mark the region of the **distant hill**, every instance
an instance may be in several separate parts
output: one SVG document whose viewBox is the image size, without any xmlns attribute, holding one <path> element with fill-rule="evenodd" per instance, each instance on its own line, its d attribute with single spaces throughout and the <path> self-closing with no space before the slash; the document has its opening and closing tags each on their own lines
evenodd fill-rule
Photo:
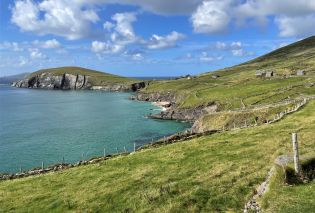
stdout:
<svg viewBox="0 0 315 213">
<path fill-rule="evenodd" d="M 22 79 L 28 76 L 31 73 L 20 73 L 22 74 L 12 75 L 8 76 L 0 77 L 0 84 L 10 84 L 15 81 Z"/>
<path fill-rule="evenodd" d="M 65 90 L 72 89 L 76 90 L 81 89 L 104 90 L 113 91 L 135 91 L 145 86 L 145 83 L 139 80 L 131 78 L 124 77 L 103 72 L 93 70 L 80 67 L 60 67 L 58 68 L 43 69 L 32 73 L 24 79 L 21 79 L 12 85 L 16 87 L 29 88 L 54 89 L 60 89 Z"/>
</svg>

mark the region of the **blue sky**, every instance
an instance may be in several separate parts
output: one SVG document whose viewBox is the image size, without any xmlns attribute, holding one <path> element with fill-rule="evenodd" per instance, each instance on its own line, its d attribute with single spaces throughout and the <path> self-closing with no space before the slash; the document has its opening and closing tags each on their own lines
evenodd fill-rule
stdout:
<svg viewBox="0 0 315 213">
<path fill-rule="evenodd" d="M 64 66 L 80 66 L 126 76 L 173 76 L 189 74 L 196 74 L 238 64 L 315 33 L 315 1 L 309 0 L 274 0 L 158 0 L 92 0 L 88 1 L 80 0 L 1 0 L 0 5 L 0 76 L 10 75 L 25 72 L 30 72 L 44 68 Z"/>
</svg>

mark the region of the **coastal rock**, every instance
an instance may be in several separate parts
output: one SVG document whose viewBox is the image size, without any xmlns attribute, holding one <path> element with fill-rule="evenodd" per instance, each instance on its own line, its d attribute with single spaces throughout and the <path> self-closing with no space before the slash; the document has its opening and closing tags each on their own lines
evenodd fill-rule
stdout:
<svg viewBox="0 0 315 213">
<path fill-rule="evenodd" d="M 180 120 L 185 121 L 194 122 L 199 119 L 199 118 L 205 114 L 217 111 L 217 105 L 213 102 L 195 107 L 191 108 L 180 108 L 176 103 L 176 96 L 172 93 L 169 92 L 165 93 L 144 93 L 140 92 L 135 95 L 136 96 L 131 97 L 131 99 L 143 101 L 155 102 L 164 103 L 162 102 L 167 103 L 167 107 L 166 110 L 158 114 L 153 114 L 148 117 L 156 119 L 173 120 Z"/>
<path fill-rule="evenodd" d="M 131 85 L 131 90 L 133 91 L 137 91 L 144 88 L 149 84 L 145 82 L 137 82 L 139 83 L 135 83 Z"/>
</svg>

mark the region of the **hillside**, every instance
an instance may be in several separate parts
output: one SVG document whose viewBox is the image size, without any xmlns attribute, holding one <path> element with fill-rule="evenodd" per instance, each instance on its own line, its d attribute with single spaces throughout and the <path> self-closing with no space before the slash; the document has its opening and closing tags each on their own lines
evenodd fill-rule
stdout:
<svg viewBox="0 0 315 213">
<path fill-rule="evenodd" d="M 22 79 L 28 76 L 31 73 L 23 73 L 15 75 L 7 76 L 0 77 L 0 84 L 10 84 L 15 81 Z"/>
<path fill-rule="evenodd" d="M 165 119 L 191 120 L 195 123 L 194 130 L 198 132 L 207 130 L 220 129 L 227 127 L 231 127 L 232 123 L 256 122 L 262 123 L 272 119 L 279 109 L 275 109 L 273 105 L 277 106 L 286 103 L 290 104 L 298 98 L 315 94 L 315 37 L 311 37 L 279 49 L 246 63 L 212 72 L 190 77 L 173 80 L 152 82 L 137 95 L 136 99 L 154 101 L 167 101 L 172 104 L 168 111 L 162 113 L 159 117 Z M 251 110 L 264 108 L 265 112 L 261 113 L 263 111 Z M 244 113 L 238 114 L 242 111 L 247 111 L 247 115 L 243 117 Z M 260 73 L 266 73 L 260 77 L 256 75 Z M 298 75 L 298 70 L 304 71 Z M 273 72 L 273 76 L 268 76 L 271 72 Z M 230 119 L 237 116 L 236 120 Z"/>
<path fill-rule="evenodd" d="M 184 78 L 177 80 L 154 82 L 142 91 L 144 93 L 165 93 L 169 92 L 175 94 L 177 104 L 179 108 L 189 108 L 194 107 L 211 102 L 216 102 L 222 110 L 241 108 L 243 102 L 245 106 L 249 106 L 270 103 L 287 99 L 289 97 L 295 97 L 301 94 L 309 94 L 314 92 L 314 88 L 306 87 L 314 82 L 315 66 L 315 37 L 311 37 L 306 39 L 279 49 L 256 59 L 243 64 L 196 76 L 190 79 Z M 271 70 L 275 72 L 276 76 L 269 78 L 260 78 L 256 77 L 256 70 Z M 296 72 L 301 69 L 305 70 L 306 76 L 296 76 Z M 220 77 L 212 78 L 216 75 Z"/>
<path fill-rule="evenodd" d="M 127 91 L 136 90 L 145 85 L 137 84 L 137 83 L 141 83 L 140 80 L 133 79 L 102 72 L 79 67 L 60 67 L 58 68 L 44 69 L 32 73 L 25 79 L 16 82 L 12 85 L 18 87 L 31 88 L 54 89 L 95 89 L 99 90 L 122 91 Z"/>
</svg>

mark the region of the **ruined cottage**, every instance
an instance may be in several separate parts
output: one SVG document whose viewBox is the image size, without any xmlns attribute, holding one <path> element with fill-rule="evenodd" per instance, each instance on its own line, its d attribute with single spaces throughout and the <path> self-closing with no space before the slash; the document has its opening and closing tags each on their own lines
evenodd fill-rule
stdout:
<svg viewBox="0 0 315 213">
<path fill-rule="evenodd" d="M 275 76 L 277 74 L 273 71 L 267 71 L 265 75 L 266 78 L 270 78 Z"/>
<path fill-rule="evenodd" d="M 296 75 L 299 76 L 304 76 L 306 74 L 305 71 L 306 70 L 297 70 Z"/>
<path fill-rule="evenodd" d="M 266 73 L 266 71 L 264 70 L 257 70 L 256 73 L 256 77 L 264 77 Z"/>
</svg>

